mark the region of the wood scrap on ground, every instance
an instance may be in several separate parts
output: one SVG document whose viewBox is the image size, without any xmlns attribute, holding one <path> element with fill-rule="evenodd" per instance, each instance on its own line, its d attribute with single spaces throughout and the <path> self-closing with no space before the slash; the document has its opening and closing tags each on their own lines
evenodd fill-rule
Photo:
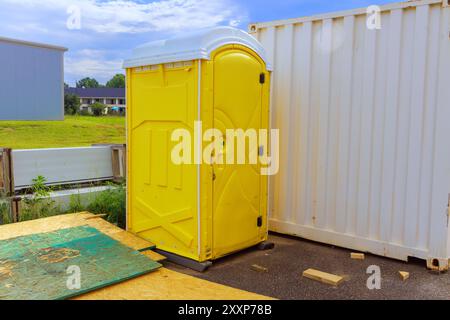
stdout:
<svg viewBox="0 0 450 320">
<path fill-rule="evenodd" d="M 251 270 L 258 272 L 268 272 L 268 268 L 255 264 L 251 266 Z"/>
<path fill-rule="evenodd" d="M 344 281 L 344 277 L 328 273 L 313 269 L 308 269 L 303 272 L 303 277 L 305 277 L 309 279 L 317 281 L 335 286 L 337 286 Z"/>
<path fill-rule="evenodd" d="M 403 281 L 407 281 L 405 280 L 409 279 L 410 275 L 410 273 L 405 271 L 399 271 L 400 276 Z"/>
<path fill-rule="evenodd" d="M 351 259 L 358 260 L 364 260 L 365 258 L 365 254 L 361 253 L 351 253 Z"/>
</svg>

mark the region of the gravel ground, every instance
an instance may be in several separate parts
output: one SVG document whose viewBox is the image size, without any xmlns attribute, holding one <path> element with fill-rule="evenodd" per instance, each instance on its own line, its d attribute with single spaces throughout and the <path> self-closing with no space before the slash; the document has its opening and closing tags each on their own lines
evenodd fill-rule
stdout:
<svg viewBox="0 0 450 320">
<path fill-rule="evenodd" d="M 280 299 L 305 300 L 380 299 L 450 299 L 450 275 L 446 273 L 436 273 L 426 269 L 426 262 L 422 260 L 412 260 L 407 263 L 367 254 L 365 260 L 360 261 L 350 259 L 351 250 L 339 248 L 295 238 L 272 234 L 269 240 L 275 243 L 275 249 L 267 251 L 262 251 L 252 248 L 216 261 L 208 271 L 201 273 L 167 262 L 166 266 L 171 269 L 218 283 Z M 322 271 L 344 276 L 346 280 L 340 286 L 334 287 L 302 277 L 302 272 L 310 267 Z M 371 275 L 366 273 L 367 268 L 372 265 L 379 266 L 381 271 L 381 290 L 368 290 L 367 281 Z M 410 272 L 410 278 L 403 282 L 398 274 L 400 270 Z M 250 268 L 254 264 L 267 268 L 269 272 L 257 272 Z"/>
</svg>

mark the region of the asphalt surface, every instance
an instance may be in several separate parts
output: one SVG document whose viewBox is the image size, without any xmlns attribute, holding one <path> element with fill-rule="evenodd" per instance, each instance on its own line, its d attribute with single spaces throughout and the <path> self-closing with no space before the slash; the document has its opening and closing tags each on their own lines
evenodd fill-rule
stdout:
<svg viewBox="0 0 450 320">
<path fill-rule="evenodd" d="M 422 260 L 410 260 L 408 263 L 366 254 L 365 260 L 352 260 L 350 256 L 351 250 L 339 248 L 295 238 L 278 235 L 271 235 L 269 240 L 275 243 L 275 248 L 268 251 L 262 251 L 252 248 L 216 261 L 208 271 L 200 273 L 169 262 L 164 263 L 168 268 L 203 279 L 268 296 L 280 299 L 295 300 L 325 300 L 378 299 L 450 299 L 450 274 L 433 272 L 426 269 L 426 262 Z M 344 282 L 335 287 L 302 277 L 303 271 L 312 268 L 346 277 Z M 379 266 L 381 271 L 381 289 L 368 290 L 367 281 L 371 274 L 367 274 L 367 268 L 372 265 Z M 410 278 L 403 282 L 397 272 L 404 271 L 410 272 Z M 267 268 L 268 272 L 259 272 L 251 269 L 254 264 Z"/>
</svg>

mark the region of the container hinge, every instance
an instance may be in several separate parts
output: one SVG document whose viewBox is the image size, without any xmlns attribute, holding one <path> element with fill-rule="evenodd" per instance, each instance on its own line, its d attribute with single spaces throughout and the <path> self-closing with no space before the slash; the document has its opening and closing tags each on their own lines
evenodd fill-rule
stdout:
<svg viewBox="0 0 450 320">
<path fill-rule="evenodd" d="M 212 180 L 215 181 L 216 179 L 216 175 L 214 172 L 212 175 Z"/>
<path fill-rule="evenodd" d="M 261 216 L 260 215 L 257 219 L 257 225 L 258 227 L 262 227 L 263 221 L 263 217 Z"/>
<path fill-rule="evenodd" d="M 260 81 L 259 79 L 260 83 L 260 84 L 264 84 L 265 82 L 265 73 L 261 73 L 260 76 Z"/>
</svg>

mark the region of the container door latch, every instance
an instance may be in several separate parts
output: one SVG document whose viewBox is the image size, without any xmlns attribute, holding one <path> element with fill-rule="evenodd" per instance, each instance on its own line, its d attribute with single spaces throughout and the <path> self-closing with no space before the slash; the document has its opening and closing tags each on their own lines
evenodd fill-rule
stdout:
<svg viewBox="0 0 450 320">
<path fill-rule="evenodd" d="M 261 73 L 260 75 L 260 79 L 259 80 L 260 84 L 264 84 L 265 82 L 265 73 Z"/>
<path fill-rule="evenodd" d="M 257 219 L 257 225 L 258 227 L 262 227 L 263 221 L 263 217 L 261 216 L 260 215 Z"/>
</svg>

